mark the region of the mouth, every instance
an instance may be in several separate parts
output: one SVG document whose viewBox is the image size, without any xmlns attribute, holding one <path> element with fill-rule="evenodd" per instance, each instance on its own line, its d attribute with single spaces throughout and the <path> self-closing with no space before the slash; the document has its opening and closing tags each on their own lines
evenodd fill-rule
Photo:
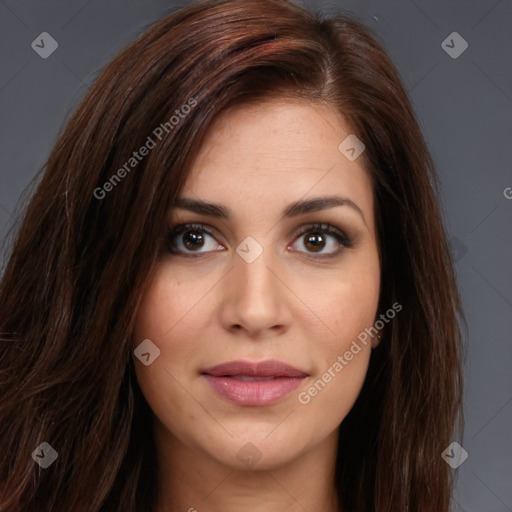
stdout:
<svg viewBox="0 0 512 512">
<path fill-rule="evenodd" d="M 256 362 L 237 360 L 206 368 L 200 372 L 215 392 L 221 397 L 237 405 L 260 406 L 273 403 L 288 395 L 301 384 L 308 374 L 283 362 L 271 360 Z"/>
</svg>

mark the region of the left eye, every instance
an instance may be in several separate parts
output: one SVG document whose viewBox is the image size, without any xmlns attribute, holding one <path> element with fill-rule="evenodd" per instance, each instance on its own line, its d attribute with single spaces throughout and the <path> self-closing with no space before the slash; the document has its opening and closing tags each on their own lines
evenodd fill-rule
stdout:
<svg viewBox="0 0 512 512">
<path fill-rule="evenodd" d="M 316 224 L 304 227 L 298 234 L 296 243 L 300 241 L 307 251 L 313 254 L 321 254 L 322 257 L 327 256 L 332 256 L 338 254 L 343 248 L 347 248 L 351 246 L 351 241 L 344 232 L 326 222 L 325 224 Z M 332 240 L 330 245 L 333 249 L 329 251 L 321 252 L 324 248 L 329 246 L 329 238 Z"/>
<path fill-rule="evenodd" d="M 167 239 L 168 251 L 172 254 L 177 254 L 185 256 L 193 256 L 202 254 L 215 250 L 222 250 L 223 246 L 216 242 L 213 234 L 205 225 L 199 224 L 182 224 L 173 228 L 169 234 Z M 327 224 L 317 224 L 306 226 L 296 235 L 294 245 L 300 241 L 306 252 L 313 255 L 318 254 L 322 257 L 328 256 L 332 256 L 338 253 L 344 248 L 351 246 L 351 242 L 344 232 L 334 226 Z M 210 248 L 204 241 L 211 237 Z M 331 247 L 330 251 L 322 251 L 327 247 Z M 305 251 L 298 249 L 299 253 Z"/>
</svg>

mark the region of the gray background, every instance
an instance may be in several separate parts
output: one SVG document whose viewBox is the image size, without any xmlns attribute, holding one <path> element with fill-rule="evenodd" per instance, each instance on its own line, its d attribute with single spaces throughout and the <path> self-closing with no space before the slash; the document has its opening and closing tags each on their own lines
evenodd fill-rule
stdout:
<svg viewBox="0 0 512 512">
<path fill-rule="evenodd" d="M 310 0 L 306 3 L 328 12 L 344 9 L 364 22 L 378 35 L 397 66 L 407 88 L 440 174 L 443 194 L 442 205 L 457 264 L 457 274 L 468 320 L 465 406 L 466 432 L 463 444 L 470 457 L 456 470 L 458 510 L 472 512 L 512 512 L 512 345 L 511 341 L 512 321 L 512 200 L 505 197 L 507 187 L 512 187 L 512 0 L 391 0 L 328 1 Z M 179 3 L 168 0 L 83 0 L 49 1 L 1 0 L 0 5 L 0 237 L 3 241 L 21 206 L 20 197 L 39 168 L 44 164 L 60 129 L 101 68 L 150 23 L 165 14 Z M 49 32 L 60 46 L 49 58 L 43 60 L 30 45 L 43 32 Z M 467 50 L 454 60 L 440 45 L 455 30 L 470 44 Z"/>
</svg>

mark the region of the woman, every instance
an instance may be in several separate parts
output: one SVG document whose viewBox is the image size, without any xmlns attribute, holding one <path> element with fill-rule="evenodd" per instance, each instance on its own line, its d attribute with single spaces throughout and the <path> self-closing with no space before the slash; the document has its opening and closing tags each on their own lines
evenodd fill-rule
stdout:
<svg viewBox="0 0 512 512">
<path fill-rule="evenodd" d="M 40 184 L 27 209 L 0 287 L 0 383 L 3 393 L 0 415 L 2 511 L 115 511 L 236 510 L 449 511 L 453 476 L 440 454 L 453 440 L 457 418 L 461 428 L 460 303 L 436 195 L 436 173 L 402 83 L 390 59 L 362 25 L 343 16 L 322 19 L 285 0 L 225 0 L 196 3 L 158 21 L 105 68 L 70 120 L 51 153 Z"/>
</svg>

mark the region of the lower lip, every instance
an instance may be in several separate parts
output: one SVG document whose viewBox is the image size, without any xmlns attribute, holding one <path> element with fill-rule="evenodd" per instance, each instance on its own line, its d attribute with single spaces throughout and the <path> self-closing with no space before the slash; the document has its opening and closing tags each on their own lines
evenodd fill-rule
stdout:
<svg viewBox="0 0 512 512">
<path fill-rule="evenodd" d="M 243 381 L 228 377 L 216 377 L 209 375 L 203 375 L 215 391 L 221 396 L 238 405 L 258 406 L 270 404 L 279 400 L 287 395 L 301 384 L 305 377 L 279 377 L 271 380 L 261 381 Z"/>
</svg>

